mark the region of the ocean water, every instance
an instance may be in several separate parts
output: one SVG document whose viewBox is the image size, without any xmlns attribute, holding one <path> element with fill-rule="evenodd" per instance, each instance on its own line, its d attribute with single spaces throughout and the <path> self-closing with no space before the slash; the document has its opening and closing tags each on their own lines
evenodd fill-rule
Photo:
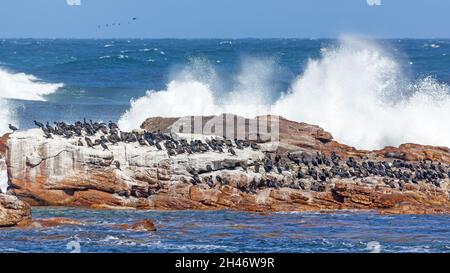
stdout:
<svg viewBox="0 0 450 273">
<path fill-rule="evenodd" d="M 118 121 L 121 128 L 125 130 L 136 128 L 149 116 L 173 116 L 232 112 L 249 117 L 269 113 L 280 114 L 290 119 L 317 124 L 331 132 L 337 140 L 356 147 L 370 149 L 410 142 L 435 145 L 450 146 L 450 127 L 442 125 L 450 116 L 450 40 L 437 39 L 433 40 L 400 39 L 382 40 L 366 40 L 350 36 L 344 36 L 337 40 L 322 39 L 162 40 L 0 40 L 0 98 L 1 132 L 7 132 L 7 120 L 24 129 L 32 127 L 34 118 L 43 121 L 64 120 L 69 122 L 85 117 L 89 119 Z"/>
<path fill-rule="evenodd" d="M 51 217 L 68 217 L 79 220 L 84 224 L 77 226 L 64 225 L 55 227 L 26 229 L 12 228 L 3 229 L 0 233 L 0 252 L 153 252 L 309 252 L 450 252 L 450 218 L 446 215 L 382 215 L 370 212 L 365 213 L 344 211 L 335 213 L 273 213 L 265 214 L 225 211 L 115 211 L 57 208 L 35 208 L 32 215 L 36 219 L 43 219 Z M 156 232 L 135 231 L 114 227 L 115 224 L 131 223 L 140 219 L 153 219 L 157 228 Z"/>
</svg>

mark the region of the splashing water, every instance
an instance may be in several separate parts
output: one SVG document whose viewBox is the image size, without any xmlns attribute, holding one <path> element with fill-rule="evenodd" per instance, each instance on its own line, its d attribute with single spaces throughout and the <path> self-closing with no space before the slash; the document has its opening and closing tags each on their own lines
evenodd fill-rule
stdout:
<svg viewBox="0 0 450 273">
<path fill-rule="evenodd" d="M 57 84 L 41 82 L 39 79 L 34 76 L 23 73 L 12 73 L 0 68 L 0 118 L 2 122 L 0 125 L 0 135 L 8 131 L 8 123 L 16 123 L 14 117 L 14 107 L 9 103 L 7 99 L 19 99 L 24 100 L 45 101 L 45 95 L 53 93 L 59 88 L 63 87 L 63 84 Z"/>
<path fill-rule="evenodd" d="M 126 130 L 139 127 L 146 117 L 159 116 L 208 115 L 229 112 L 248 117 L 269 113 L 278 114 L 290 119 L 318 125 L 331 132 L 338 141 L 360 148 L 371 149 L 408 142 L 435 145 L 450 146 L 450 128 L 444 123 L 450 116 L 450 88 L 446 84 L 440 83 L 430 77 L 414 80 L 408 79 L 402 71 L 400 63 L 385 50 L 374 42 L 345 37 L 335 46 L 321 49 L 321 58 L 309 60 L 303 73 L 295 79 L 288 90 L 280 96 L 272 100 L 273 92 L 271 86 L 274 64 L 265 60 L 245 60 L 234 87 L 229 92 L 219 92 L 217 77 L 213 80 L 196 77 L 192 67 L 181 77 L 175 77 L 167 86 L 166 90 L 147 92 L 147 95 L 131 102 L 131 108 L 119 119 L 119 126 Z"/>
</svg>

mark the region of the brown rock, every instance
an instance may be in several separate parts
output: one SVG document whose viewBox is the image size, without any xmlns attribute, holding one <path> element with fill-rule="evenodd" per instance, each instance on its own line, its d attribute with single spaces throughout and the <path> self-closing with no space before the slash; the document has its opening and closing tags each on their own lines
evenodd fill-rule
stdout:
<svg viewBox="0 0 450 273">
<path fill-rule="evenodd" d="M 4 134 L 4 135 L 0 137 L 0 157 L 4 157 L 6 150 L 6 144 L 10 134 L 8 133 Z"/>
<path fill-rule="evenodd" d="M 153 221 L 154 220 L 147 219 L 143 219 L 145 220 L 140 220 L 135 222 L 132 224 L 124 224 L 114 225 L 114 227 L 125 229 L 129 229 L 139 231 L 156 231 L 157 229 Z"/>
<path fill-rule="evenodd" d="M 20 227 L 33 228 L 45 228 L 58 226 L 65 225 L 80 225 L 84 224 L 80 221 L 74 219 L 64 218 L 48 218 L 46 219 L 35 219 L 26 221 L 22 221 L 18 226 Z"/>
<path fill-rule="evenodd" d="M 134 230 L 140 230 L 151 231 L 155 231 L 157 230 L 155 225 L 153 221 L 148 219 L 147 219 L 133 223 L 130 228 Z"/>
<path fill-rule="evenodd" d="M 252 165 L 254 161 L 263 159 L 265 154 L 247 147 L 234 156 L 228 153 L 207 152 L 169 157 L 165 151 L 159 151 L 154 147 L 129 144 L 110 145 L 110 151 L 76 146 L 68 140 L 56 138 L 52 140 L 43 139 L 40 132 L 31 130 L 26 132 L 17 132 L 7 139 L 7 158 L 10 192 L 33 205 L 48 205 L 81 206 L 103 209 L 133 208 L 171 210 L 195 209 L 200 210 L 234 209 L 259 212 L 270 211 L 315 211 L 345 209 L 375 209 L 393 213 L 437 213 L 450 212 L 450 202 L 448 197 L 449 181 L 444 181 L 440 188 L 428 185 L 407 183 L 403 188 L 395 184 L 388 185 L 375 177 L 363 180 L 340 179 L 327 184 L 322 192 L 309 191 L 309 181 L 305 179 L 305 190 L 284 187 L 259 189 L 254 193 L 247 192 L 248 186 L 253 180 L 270 178 L 292 186 L 296 178 L 285 174 L 254 174 Z M 268 115 L 249 119 L 231 115 L 237 125 L 224 127 L 226 132 L 238 133 L 235 129 L 241 127 L 245 129 L 245 136 L 258 143 L 264 151 L 319 153 L 329 154 L 334 151 L 342 157 L 369 158 L 375 160 L 391 160 L 395 158 L 414 161 L 425 159 L 443 162 L 450 162 L 449 148 L 407 144 L 375 151 L 363 151 L 334 141 L 332 135 L 318 126 L 291 121 L 281 117 Z M 224 122 L 230 116 L 221 115 L 212 117 L 157 118 L 147 119 L 141 126 L 148 131 L 168 131 L 175 128 L 190 131 L 192 120 L 200 118 L 205 132 Z M 207 177 L 217 175 L 228 181 L 228 185 L 215 184 L 211 189 L 205 182 L 195 185 L 190 184 L 192 177 L 187 170 L 193 167 L 199 171 L 201 181 Z M 256 131 L 251 128 L 254 124 L 278 129 L 279 143 L 268 142 L 271 130 Z M 227 170 L 228 166 L 245 166 L 249 166 L 247 171 L 240 167 Z M 115 160 L 121 163 L 119 169 L 110 163 Z M 206 165 L 213 166 L 213 171 L 207 170 Z"/>
<path fill-rule="evenodd" d="M 409 161 L 414 161 L 427 160 L 438 161 L 443 163 L 450 164 L 450 149 L 447 147 L 441 147 L 415 144 L 411 143 L 406 143 L 408 144 L 403 144 L 398 147 L 385 147 L 384 149 L 374 152 L 377 154 L 384 157 L 389 158 L 395 158 L 404 160 Z"/>
</svg>

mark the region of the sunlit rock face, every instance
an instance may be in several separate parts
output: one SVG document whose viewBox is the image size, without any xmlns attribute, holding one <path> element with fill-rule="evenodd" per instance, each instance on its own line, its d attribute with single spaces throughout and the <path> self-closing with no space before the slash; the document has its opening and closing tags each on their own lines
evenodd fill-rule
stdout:
<svg viewBox="0 0 450 273">
<path fill-rule="evenodd" d="M 227 152 L 209 152 L 169 156 L 165 149 L 159 150 L 153 146 L 142 146 L 138 143 L 121 143 L 108 145 L 108 151 L 99 146 L 90 149 L 83 140 L 78 138 L 68 139 L 56 136 L 52 139 L 45 139 L 39 129 L 35 129 L 27 131 L 13 133 L 7 141 L 7 152 L 10 192 L 34 205 L 88 205 L 153 206 L 151 195 L 167 190 L 175 184 L 190 185 L 191 175 L 189 171 L 194 169 L 200 173 L 220 173 L 240 165 L 250 165 L 255 161 L 260 161 L 265 157 L 261 151 L 248 148 L 241 150 L 236 150 L 235 155 Z M 79 140 L 84 145 L 79 147 Z"/>
</svg>

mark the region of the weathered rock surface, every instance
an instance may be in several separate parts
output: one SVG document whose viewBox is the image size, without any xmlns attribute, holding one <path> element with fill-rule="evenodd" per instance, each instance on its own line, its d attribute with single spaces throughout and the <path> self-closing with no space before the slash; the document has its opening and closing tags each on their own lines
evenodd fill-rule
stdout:
<svg viewBox="0 0 450 273">
<path fill-rule="evenodd" d="M 84 206 L 98 205 L 140 207 L 158 207 L 158 196 L 175 191 L 191 185 L 189 169 L 194 168 L 200 173 L 205 171 L 208 165 L 213 172 L 221 173 L 225 168 L 233 168 L 242 164 L 249 164 L 256 160 L 261 160 L 264 156 L 262 152 L 247 148 L 243 150 L 237 150 L 235 156 L 228 153 L 207 152 L 189 155 L 185 154 L 169 157 L 165 150 L 159 150 L 153 146 L 141 146 L 137 143 L 122 143 L 109 146 L 109 150 L 104 150 L 100 147 L 92 148 L 85 146 L 77 146 L 78 139 L 67 140 L 63 138 L 45 139 L 38 128 L 23 132 L 17 132 L 11 135 L 7 143 L 6 153 L 10 187 L 9 192 L 19 197 L 32 205 L 51 205 Z M 181 192 L 183 198 L 188 198 L 188 187 Z M 115 166 L 114 161 L 120 162 L 120 169 Z"/>
<path fill-rule="evenodd" d="M 448 164 L 450 164 L 450 149 L 447 147 L 440 147 L 436 146 L 422 145 L 410 143 L 400 145 L 399 147 L 386 147 L 381 150 L 375 152 L 378 154 L 386 158 L 395 158 L 407 161 L 412 161 L 427 160 L 436 161 Z"/>
<path fill-rule="evenodd" d="M 310 211 L 344 209 L 377 209 L 389 213 L 450 213 L 449 179 L 444 179 L 439 187 L 420 182 L 403 186 L 385 181 L 380 177 L 342 179 L 332 178 L 323 190 L 312 190 L 311 180 L 299 179 L 287 172 L 275 173 L 255 172 L 254 162 L 264 160 L 264 151 L 276 152 L 303 152 L 314 154 L 318 151 L 327 154 L 335 152 L 344 158 L 348 157 L 378 159 L 415 161 L 425 159 L 450 164 L 450 153 L 448 148 L 406 144 L 396 148 L 390 147 L 377 151 L 362 151 L 334 141 L 332 135 L 317 126 L 290 121 L 280 117 L 272 120 L 271 116 L 261 116 L 252 120 L 235 118 L 238 124 L 232 128 L 217 129 L 217 125 L 224 121 L 224 116 L 214 117 L 200 117 L 204 134 L 214 134 L 220 136 L 232 130 L 236 137 L 253 139 L 261 145 L 261 150 L 254 150 L 249 147 L 242 150 L 236 149 L 236 155 L 211 151 L 200 153 L 169 156 L 165 150 L 159 150 L 153 146 L 141 146 L 137 143 L 108 144 L 109 150 L 104 150 L 98 146 L 89 149 L 83 139 L 84 146 L 78 146 L 78 138 L 67 139 L 56 136 L 52 139 L 45 139 L 39 129 L 13 133 L 7 137 L 5 154 L 8 173 L 9 193 L 33 205 L 90 206 L 96 208 L 202 209 L 230 209 L 254 211 Z M 153 118 L 145 121 L 141 128 L 151 131 L 175 131 L 185 138 L 194 131 L 191 123 L 196 117 L 187 117 L 181 120 L 174 118 Z M 268 178 L 278 181 L 284 186 L 259 188 L 254 192 L 246 191 L 248 185 Z M 254 131 L 250 125 L 257 123 L 259 129 L 268 123 L 271 128 L 279 129 L 277 140 L 271 138 L 271 131 Z M 208 185 L 206 180 L 218 176 L 225 178 L 228 183 Z M 192 183 L 191 169 L 197 170 L 200 183 Z M 245 130 L 236 130 L 241 124 Z M 195 138 L 205 138 L 196 134 Z"/>
<path fill-rule="evenodd" d="M 17 197 L 11 195 L 1 194 L 0 192 L 0 227 L 6 227 L 18 225 L 23 222 L 28 221 L 31 217 L 31 209 L 29 205 L 24 202 L 19 200 Z"/>
</svg>

